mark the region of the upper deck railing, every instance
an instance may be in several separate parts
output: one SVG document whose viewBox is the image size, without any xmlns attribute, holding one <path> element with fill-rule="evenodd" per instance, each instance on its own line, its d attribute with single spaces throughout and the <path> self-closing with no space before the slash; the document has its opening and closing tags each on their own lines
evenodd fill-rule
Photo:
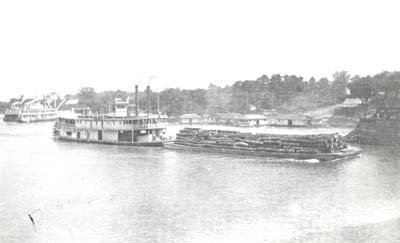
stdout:
<svg viewBox="0 0 400 243">
<path fill-rule="evenodd" d="M 67 126 L 67 127 L 79 129 L 96 129 L 119 130 L 129 130 L 133 129 L 133 130 L 162 128 L 166 128 L 168 124 L 165 118 L 143 118 L 139 119 L 125 118 L 95 119 L 87 117 L 73 118 L 64 118 L 60 117 L 57 122 L 57 125 Z"/>
<path fill-rule="evenodd" d="M 40 110 L 36 109 L 6 109 L 5 114 L 19 114 L 23 113 L 28 114 L 34 114 L 46 112 L 57 112 L 57 110 L 53 109 Z"/>
</svg>

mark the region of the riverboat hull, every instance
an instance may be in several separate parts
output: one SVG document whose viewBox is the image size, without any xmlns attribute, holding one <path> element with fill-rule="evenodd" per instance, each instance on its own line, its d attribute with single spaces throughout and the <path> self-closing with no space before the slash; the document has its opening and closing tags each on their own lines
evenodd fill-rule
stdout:
<svg viewBox="0 0 400 243">
<path fill-rule="evenodd" d="M 58 112 L 56 111 L 53 111 L 49 112 L 36 112 L 28 113 L 24 112 L 16 113 L 6 113 L 3 118 L 4 123 L 5 122 L 15 122 L 26 123 L 37 122 L 54 121 L 56 120 L 58 116 Z"/>
<path fill-rule="evenodd" d="M 267 152 L 254 150 L 250 149 L 245 149 L 241 147 L 212 148 L 210 148 L 199 146 L 191 146 L 181 145 L 170 142 L 164 144 L 164 148 L 174 150 L 179 150 L 199 152 L 219 153 L 231 155 L 238 154 L 238 155 L 257 156 L 267 157 L 274 158 L 281 158 L 301 160 L 307 160 L 316 159 L 320 161 L 328 161 L 345 158 L 352 157 L 360 155 L 361 151 L 360 149 L 354 147 L 350 147 L 339 152 L 325 153 L 318 154 L 298 153 L 289 153 Z"/>
<path fill-rule="evenodd" d="M 161 141 L 141 142 L 121 142 L 112 141 L 86 140 L 73 138 L 67 137 L 63 137 L 55 135 L 54 138 L 63 141 L 73 142 L 86 143 L 92 143 L 110 145 L 122 145 L 133 146 L 152 147 L 163 147 L 163 142 L 165 141 Z"/>
</svg>

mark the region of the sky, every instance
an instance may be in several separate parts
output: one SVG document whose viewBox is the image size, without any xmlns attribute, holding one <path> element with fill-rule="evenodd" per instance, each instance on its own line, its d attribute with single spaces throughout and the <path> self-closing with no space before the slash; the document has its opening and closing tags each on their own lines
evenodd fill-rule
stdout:
<svg viewBox="0 0 400 243">
<path fill-rule="evenodd" d="M 167 88 L 206 88 L 211 83 L 222 86 L 230 85 L 239 80 L 253 80 L 264 74 L 294 74 L 308 79 L 313 76 L 318 79 L 324 77 L 331 78 L 335 71 L 345 70 L 354 75 L 373 75 L 385 70 L 390 71 L 399 70 L 400 58 L 399 4 L 394 1 L 293 0 L 259 1 L 248 0 L 238 1 L 209 0 L 193 1 L 188 0 L 102 1 L 71 0 L 67 1 L 17 1 L 0 1 L 0 100 L 7 100 L 12 97 L 41 95 L 54 91 L 60 94 L 75 93 L 82 87 L 93 87 L 95 91 L 114 90 L 133 90 L 136 83 L 143 89 L 150 82 L 152 89 L 157 91 Z"/>
</svg>

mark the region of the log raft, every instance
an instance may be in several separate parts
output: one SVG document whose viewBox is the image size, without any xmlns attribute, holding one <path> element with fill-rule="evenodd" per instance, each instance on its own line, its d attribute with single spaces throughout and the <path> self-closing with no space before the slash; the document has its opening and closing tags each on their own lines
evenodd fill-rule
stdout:
<svg viewBox="0 0 400 243">
<path fill-rule="evenodd" d="M 359 149 L 349 148 L 340 135 L 336 133 L 330 134 L 304 135 L 288 135 L 266 134 L 259 134 L 243 133 L 236 131 L 214 130 L 206 130 L 198 128 L 183 128 L 176 136 L 176 140 L 171 143 L 164 144 L 164 148 L 198 151 L 215 152 L 233 154 L 256 155 L 271 157 L 302 159 L 316 159 L 323 161 L 357 155 L 361 152 Z"/>
</svg>

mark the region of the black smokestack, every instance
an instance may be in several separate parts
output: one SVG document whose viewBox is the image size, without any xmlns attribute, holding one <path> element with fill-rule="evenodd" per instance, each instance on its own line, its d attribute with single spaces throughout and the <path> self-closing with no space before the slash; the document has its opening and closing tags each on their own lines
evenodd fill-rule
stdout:
<svg viewBox="0 0 400 243">
<path fill-rule="evenodd" d="M 135 115 L 138 116 L 139 114 L 138 99 L 138 85 L 135 85 Z"/>
<path fill-rule="evenodd" d="M 147 89 L 147 108 L 148 116 L 150 116 L 150 87 L 148 84 Z"/>
</svg>

